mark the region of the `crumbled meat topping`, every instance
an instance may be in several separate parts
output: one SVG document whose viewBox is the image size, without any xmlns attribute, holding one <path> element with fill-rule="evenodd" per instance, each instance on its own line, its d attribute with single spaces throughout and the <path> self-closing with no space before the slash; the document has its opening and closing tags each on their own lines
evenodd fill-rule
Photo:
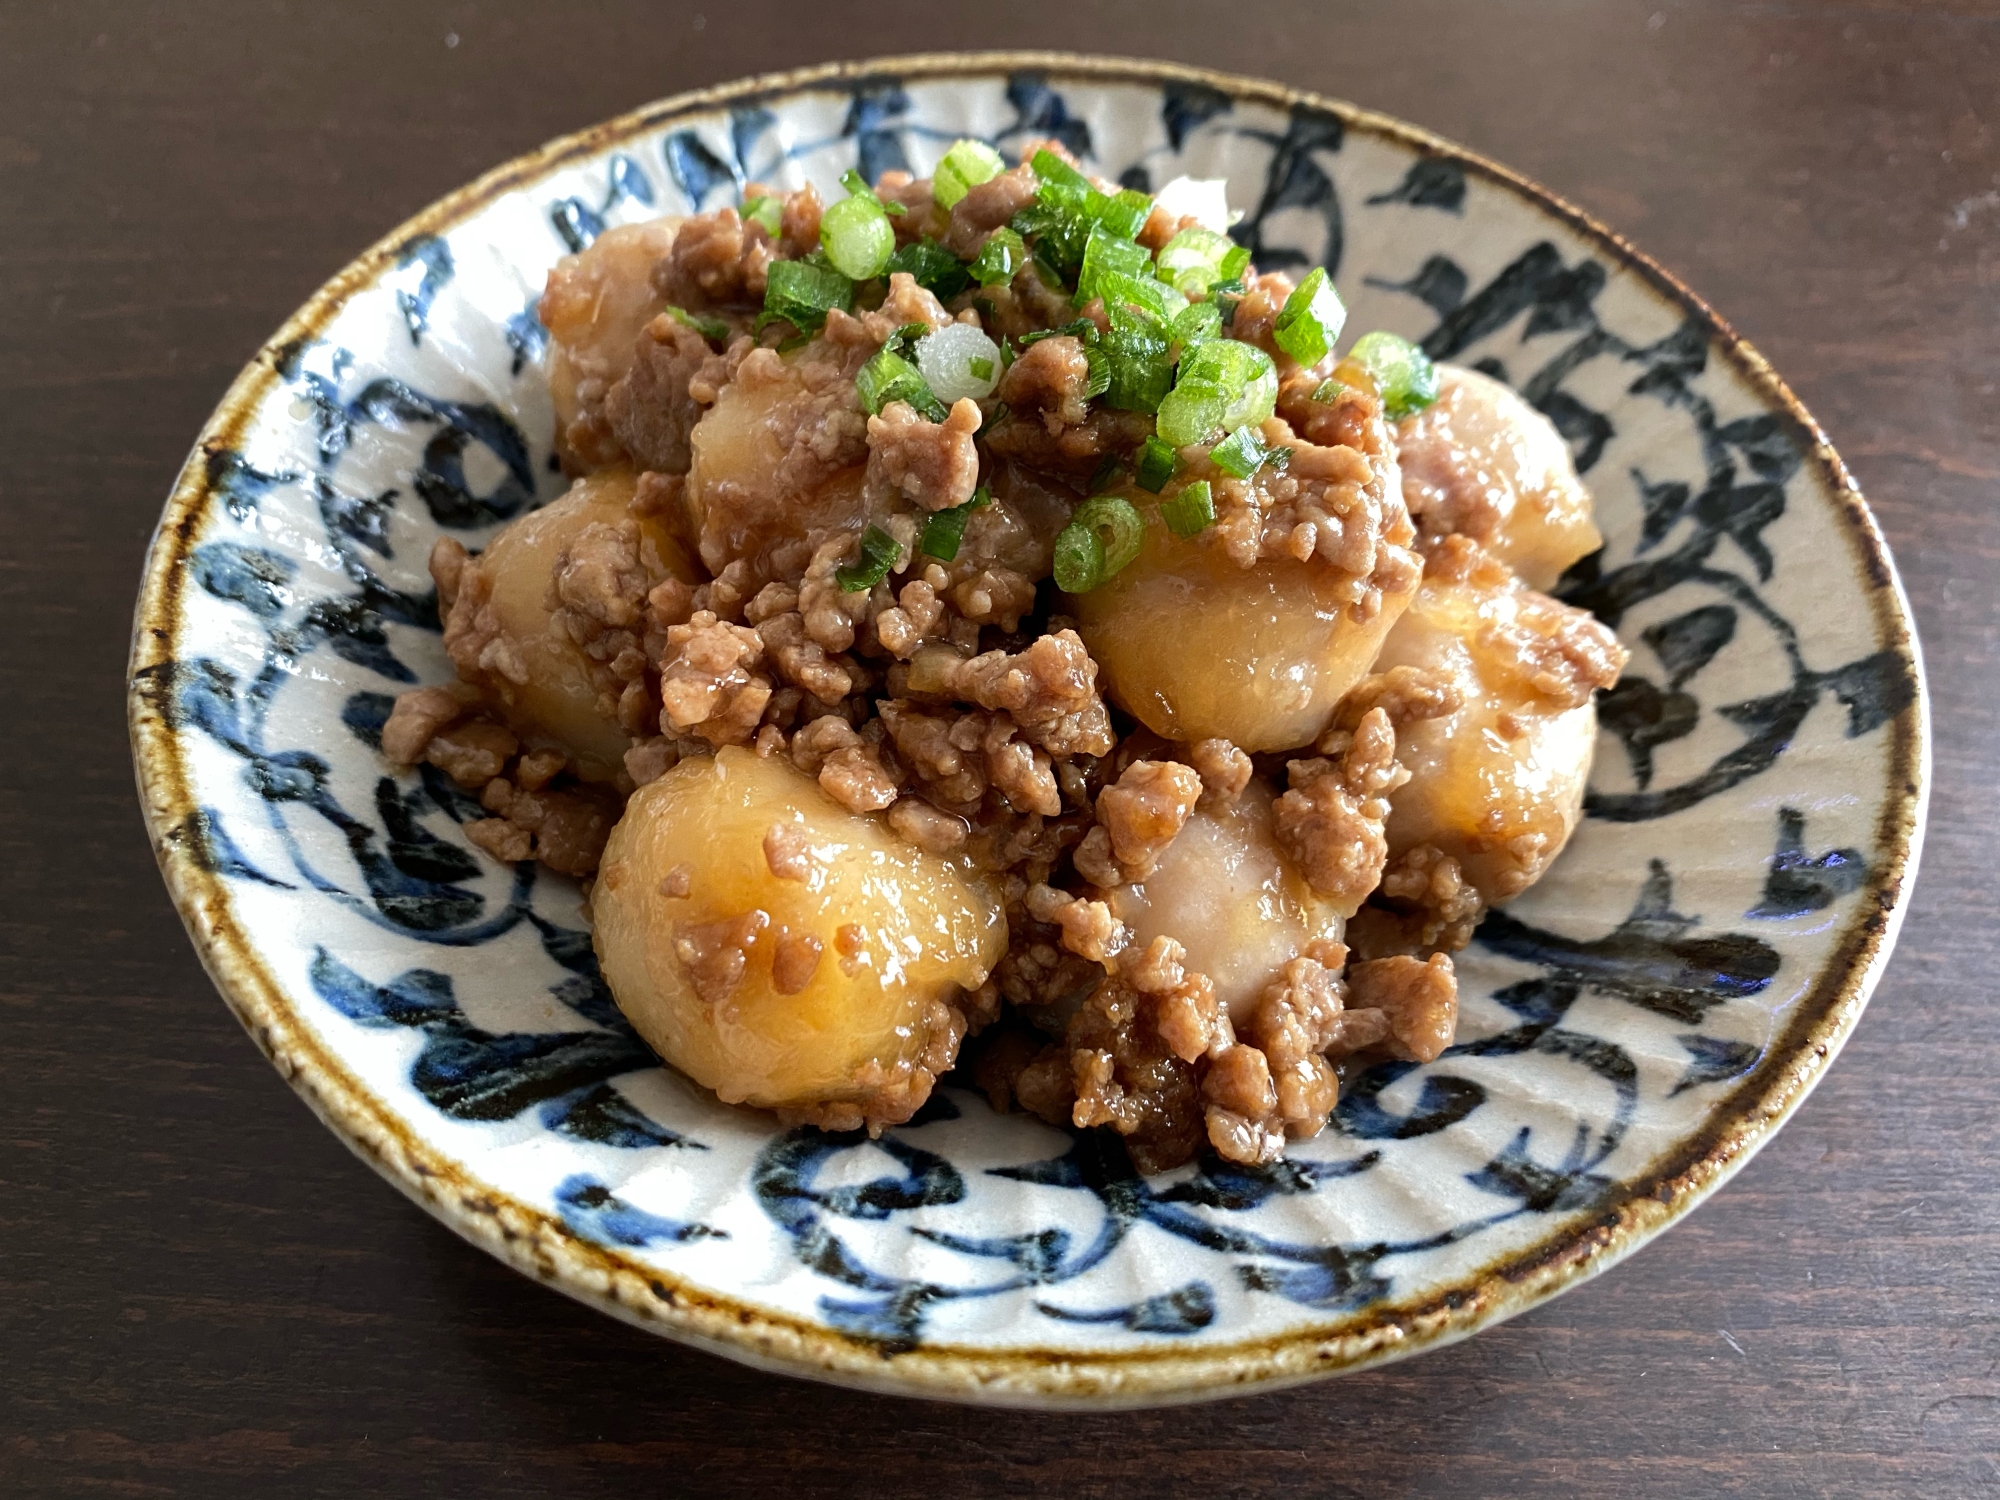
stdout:
<svg viewBox="0 0 2000 1500">
<path fill-rule="evenodd" d="M 1273 830 L 1280 845 L 1316 892 L 1354 910 L 1379 884 L 1388 853 L 1383 827 L 1389 811 L 1388 794 L 1409 777 L 1394 757 L 1395 737 L 1385 710 L 1371 709 L 1351 734 L 1331 736 L 1324 742 L 1328 758 L 1289 762 L 1291 788 L 1274 805 Z"/>
</svg>

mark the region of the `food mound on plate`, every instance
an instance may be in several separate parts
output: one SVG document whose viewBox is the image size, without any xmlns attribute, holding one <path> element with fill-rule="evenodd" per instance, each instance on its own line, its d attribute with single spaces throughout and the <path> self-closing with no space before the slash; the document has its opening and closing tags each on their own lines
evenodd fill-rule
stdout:
<svg viewBox="0 0 2000 1500">
<path fill-rule="evenodd" d="M 1547 421 L 1501 385 L 1380 332 L 1337 352 L 1345 311 L 1325 273 L 1260 275 L 1231 237 L 1221 183 L 1174 182 L 1156 198 L 1094 180 L 1055 142 L 1032 145 L 1012 168 L 986 144 L 959 141 L 929 178 L 847 176 L 840 199 L 751 187 L 740 206 L 611 229 L 553 269 L 541 303 L 566 496 L 512 523 L 478 556 L 446 537 L 430 559 L 457 683 L 404 694 L 382 734 L 391 760 L 439 766 L 489 812 L 465 830 L 490 855 L 585 877 L 601 972 L 629 1020 L 667 1061 L 726 1100 L 837 1131 L 904 1123 L 955 1066 L 1003 1108 L 1119 1133 L 1141 1171 L 1170 1169 L 1207 1145 L 1232 1162 L 1265 1163 L 1326 1125 L 1347 1059 L 1433 1060 L 1452 1041 L 1458 1008 L 1452 959 L 1488 906 L 1513 898 L 1545 872 L 1575 827 L 1594 740 L 1593 692 L 1614 683 L 1627 655 L 1601 622 L 1540 592 L 1601 541 L 1565 445 Z"/>
</svg>

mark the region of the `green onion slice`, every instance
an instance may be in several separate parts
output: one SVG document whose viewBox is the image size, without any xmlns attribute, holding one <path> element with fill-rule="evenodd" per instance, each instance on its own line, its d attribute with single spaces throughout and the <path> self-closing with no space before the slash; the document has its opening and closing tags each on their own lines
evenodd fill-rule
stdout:
<svg viewBox="0 0 2000 1500">
<path fill-rule="evenodd" d="M 1213 301 L 1192 302 L 1174 318 L 1170 331 L 1173 340 L 1185 350 L 1204 342 L 1221 337 L 1221 310 Z"/>
<path fill-rule="evenodd" d="M 840 183 L 850 196 L 855 196 L 879 202 L 876 194 L 857 169 L 850 168 L 841 175 Z"/>
<path fill-rule="evenodd" d="M 763 321 L 777 319 L 789 321 L 802 332 L 815 331 L 823 325 L 829 310 L 836 307 L 845 310 L 852 307 L 854 282 L 836 270 L 806 261 L 772 261 L 768 268 Z"/>
<path fill-rule="evenodd" d="M 1092 205 L 1097 224 L 1107 232 L 1127 241 L 1133 240 L 1152 212 L 1154 204 L 1150 196 L 1133 189 L 1123 189 Z"/>
<path fill-rule="evenodd" d="M 1085 501 L 1075 512 L 1069 525 L 1057 536 L 1054 551 L 1054 573 L 1058 587 L 1071 594 L 1089 592 L 1123 569 L 1137 556 L 1143 540 L 1144 524 L 1136 510 L 1123 498 L 1100 496 Z"/>
<path fill-rule="evenodd" d="M 983 287 L 1010 283 L 1027 260 L 1027 250 L 1021 235 L 1010 228 L 1001 228 L 993 233 L 981 247 L 970 267 L 971 276 Z"/>
<path fill-rule="evenodd" d="M 1109 366 L 1109 377 L 1103 393 L 1106 405 L 1117 410 L 1156 412 L 1172 387 L 1173 375 L 1168 339 L 1154 330 L 1114 319 L 1111 331 L 1102 337 L 1094 353 L 1101 351 Z"/>
<path fill-rule="evenodd" d="M 991 494 L 987 487 L 980 486 L 968 501 L 962 505 L 933 513 L 927 520 L 917 543 L 918 552 L 945 562 L 954 561 L 959 551 L 967 524 L 973 512 L 991 503 Z"/>
<path fill-rule="evenodd" d="M 1225 472 L 1239 479 L 1249 478 L 1270 456 L 1271 451 L 1254 428 L 1246 426 L 1239 429 L 1214 447 L 1209 454 L 1210 461 Z"/>
<path fill-rule="evenodd" d="M 971 187 L 986 182 L 1005 170 L 1005 162 L 993 148 L 978 140 L 964 138 L 954 143 L 939 161 L 933 173 L 933 199 L 940 207 L 948 209 L 964 197 Z"/>
<path fill-rule="evenodd" d="M 1173 496 L 1164 501 L 1161 508 L 1163 518 L 1174 535 L 1184 538 L 1192 537 L 1213 523 L 1215 518 L 1210 484 L 1206 481 L 1195 481 L 1185 486 Z"/>
<path fill-rule="evenodd" d="M 835 570 L 835 579 L 843 592 L 855 592 L 869 589 L 886 577 L 899 557 L 901 549 L 895 538 L 879 527 L 871 524 L 863 532 L 859 542 L 860 556 L 855 564 L 840 567 Z"/>
<path fill-rule="evenodd" d="M 1086 239 L 1076 289 L 1077 301 L 1086 303 L 1099 294 L 1100 284 L 1107 275 L 1115 274 L 1127 279 L 1145 274 L 1151 262 L 1150 253 L 1143 248 L 1106 230 L 1102 224 L 1092 225 Z"/>
<path fill-rule="evenodd" d="M 1225 400 L 1222 392 L 1211 382 L 1190 379 L 1185 370 L 1157 409 L 1156 430 L 1169 445 L 1177 448 L 1212 442 L 1222 434 Z"/>
<path fill-rule="evenodd" d="M 878 415 L 890 402 L 903 401 L 932 422 L 943 422 L 948 413 L 917 369 L 886 345 L 864 365 L 855 377 L 857 394 L 871 415 Z"/>
<path fill-rule="evenodd" d="M 782 203 L 779 198 L 769 195 L 761 195 L 745 201 L 739 211 L 743 221 L 759 223 L 774 239 L 780 235 L 782 227 Z"/>
<path fill-rule="evenodd" d="M 1081 173 L 1050 151 L 1045 148 L 1037 151 L 1031 159 L 1030 166 L 1041 183 L 1058 185 L 1086 190 L 1090 190 L 1090 183 Z"/>
<path fill-rule="evenodd" d="M 907 272 L 922 286 L 943 301 L 948 301 L 968 288 L 972 279 L 964 264 L 938 241 L 925 237 L 896 248 L 886 263 L 885 273 Z"/>
<path fill-rule="evenodd" d="M 1366 334 L 1354 344 L 1347 355 L 1365 368 L 1373 378 L 1383 402 L 1384 416 L 1390 421 L 1400 420 L 1435 403 L 1439 392 L 1439 375 L 1434 363 L 1421 347 L 1395 334 L 1379 331 Z"/>
<path fill-rule="evenodd" d="M 675 320 L 699 333 L 710 342 L 722 342 L 728 339 L 730 331 L 729 324 L 723 319 L 694 314 L 677 306 L 669 306 L 666 310 Z"/>
<path fill-rule="evenodd" d="M 1280 348 L 1304 367 L 1316 364 L 1332 349 L 1345 322 L 1346 311 L 1323 267 L 1315 267 L 1287 299 L 1275 322 L 1274 337 Z"/>
<path fill-rule="evenodd" d="M 880 202 L 871 194 L 856 193 L 829 206 L 822 215 L 820 243 L 834 269 L 859 282 L 882 275 L 895 249 L 895 232 Z"/>
<path fill-rule="evenodd" d="M 1172 446 L 1155 434 L 1148 437 L 1138 452 L 1135 467 L 1135 482 L 1139 487 L 1157 495 L 1172 477 L 1179 465 L 1178 455 Z"/>
<path fill-rule="evenodd" d="M 1336 399 L 1340 390 L 1344 388 L 1340 379 L 1329 377 L 1314 388 L 1309 400 L 1319 404 L 1332 404 Z"/>
<path fill-rule="evenodd" d="M 1163 246 L 1156 257 L 1157 276 L 1189 296 L 1203 294 L 1216 285 L 1239 277 L 1249 264 L 1250 251 L 1217 231 L 1199 226 L 1191 226 L 1180 231 Z"/>
</svg>

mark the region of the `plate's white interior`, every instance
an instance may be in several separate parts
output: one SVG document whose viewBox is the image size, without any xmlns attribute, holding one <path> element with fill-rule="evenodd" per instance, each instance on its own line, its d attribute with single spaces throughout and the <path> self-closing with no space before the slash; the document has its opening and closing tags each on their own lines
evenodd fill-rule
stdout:
<svg viewBox="0 0 2000 1500">
<path fill-rule="evenodd" d="M 1364 1317 L 1371 1303 L 1421 1299 L 1595 1211 L 1704 1122 L 1779 1034 L 1867 894 L 1891 776 L 1888 718 L 1912 703 L 1915 679 L 1884 635 L 1857 552 L 1801 433 L 1710 346 L 1687 312 L 1562 221 L 1494 182 L 1327 116 L 1226 100 L 1193 87 L 996 75 L 812 90 L 654 128 L 494 197 L 349 298 L 209 471 L 216 482 L 175 634 L 172 710 L 201 812 L 180 832 L 225 883 L 239 920 L 305 1025 L 406 1127 L 491 1189 L 559 1217 L 574 1234 L 719 1294 L 884 1342 L 1090 1351 L 1242 1340 Z M 1354 333 L 1385 326 L 1496 369 L 1560 420 L 1586 468 L 1608 541 L 1593 599 L 1625 598 L 1618 628 L 1635 656 L 1593 774 L 1595 809 L 1554 871 L 1462 957 L 1460 1045 L 1433 1066 L 1378 1075 L 1348 1098 L 1334 1128 L 1264 1174 L 1195 1166 L 1140 1186 L 1103 1150 L 960 1093 L 879 1143 L 780 1132 L 769 1117 L 725 1108 L 636 1053 L 592 983 L 574 886 L 467 853 L 442 779 L 395 778 L 365 738 L 391 694 L 450 674 L 436 630 L 414 622 L 439 513 L 475 548 L 503 516 L 560 493 L 532 308 L 548 267 L 596 226 L 733 201 L 742 177 L 831 188 L 848 165 L 926 167 L 960 133 L 1018 146 L 1028 128 L 1070 131 L 1102 174 L 1226 176 L 1266 249 L 1333 262 Z"/>
</svg>

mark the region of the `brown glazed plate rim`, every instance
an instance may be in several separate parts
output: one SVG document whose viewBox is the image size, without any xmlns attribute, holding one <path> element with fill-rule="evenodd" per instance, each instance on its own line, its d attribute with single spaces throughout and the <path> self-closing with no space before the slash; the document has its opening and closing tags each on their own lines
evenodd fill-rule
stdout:
<svg viewBox="0 0 2000 1500">
<path fill-rule="evenodd" d="M 136 771 L 150 836 L 169 891 L 217 988 L 265 1055 L 329 1128 L 403 1192 L 473 1244 L 587 1304 L 656 1332 L 763 1368 L 866 1388 L 953 1400 L 1057 1407 L 1141 1406 L 1218 1397 L 1374 1365 L 1463 1338 L 1605 1270 L 1708 1197 L 1766 1141 L 1812 1089 L 1851 1031 L 1882 969 L 1907 906 L 1921 840 L 1929 776 L 1928 707 L 1917 640 L 1890 554 L 1852 477 L 1812 417 L 1761 356 L 1701 299 L 1610 229 L 1523 176 L 1402 121 L 1276 83 L 1162 63 L 1035 50 L 893 57 L 769 74 L 675 96 L 545 144 L 437 201 L 360 255 L 314 294 L 237 377 L 201 434 L 168 502 L 146 563 L 135 616 L 128 708 Z M 1193 83 L 1278 109 L 1304 106 L 1337 116 L 1345 127 L 1454 163 L 1557 219 L 1704 325 L 1750 387 L 1797 422 L 1866 580 L 1881 639 L 1908 662 L 1917 693 L 1911 708 L 1890 721 L 1890 783 L 1874 846 L 1880 852 L 1849 923 L 1782 1034 L 1698 1129 L 1634 1180 L 1615 1204 L 1415 1301 L 1379 1303 L 1328 1324 L 1235 1343 L 1113 1352 L 927 1344 L 894 1355 L 817 1323 L 716 1294 L 571 1233 L 554 1216 L 493 1190 L 411 1129 L 327 1049 L 297 1015 L 236 916 L 225 884 L 171 835 L 195 811 L 184 745 L 147 696 L 148 681 L 172 656 L 183 579 L 210 497 L 206 457 L 234 443 L 293 349 L 323 329 L 351 296 L 389 270 L 412 239 L 442 232 L 497 197 L 616 142 L 692 113 L 878 76 L 908 80 L 1021 71 L 1096 83 Z"/>
</svg>

